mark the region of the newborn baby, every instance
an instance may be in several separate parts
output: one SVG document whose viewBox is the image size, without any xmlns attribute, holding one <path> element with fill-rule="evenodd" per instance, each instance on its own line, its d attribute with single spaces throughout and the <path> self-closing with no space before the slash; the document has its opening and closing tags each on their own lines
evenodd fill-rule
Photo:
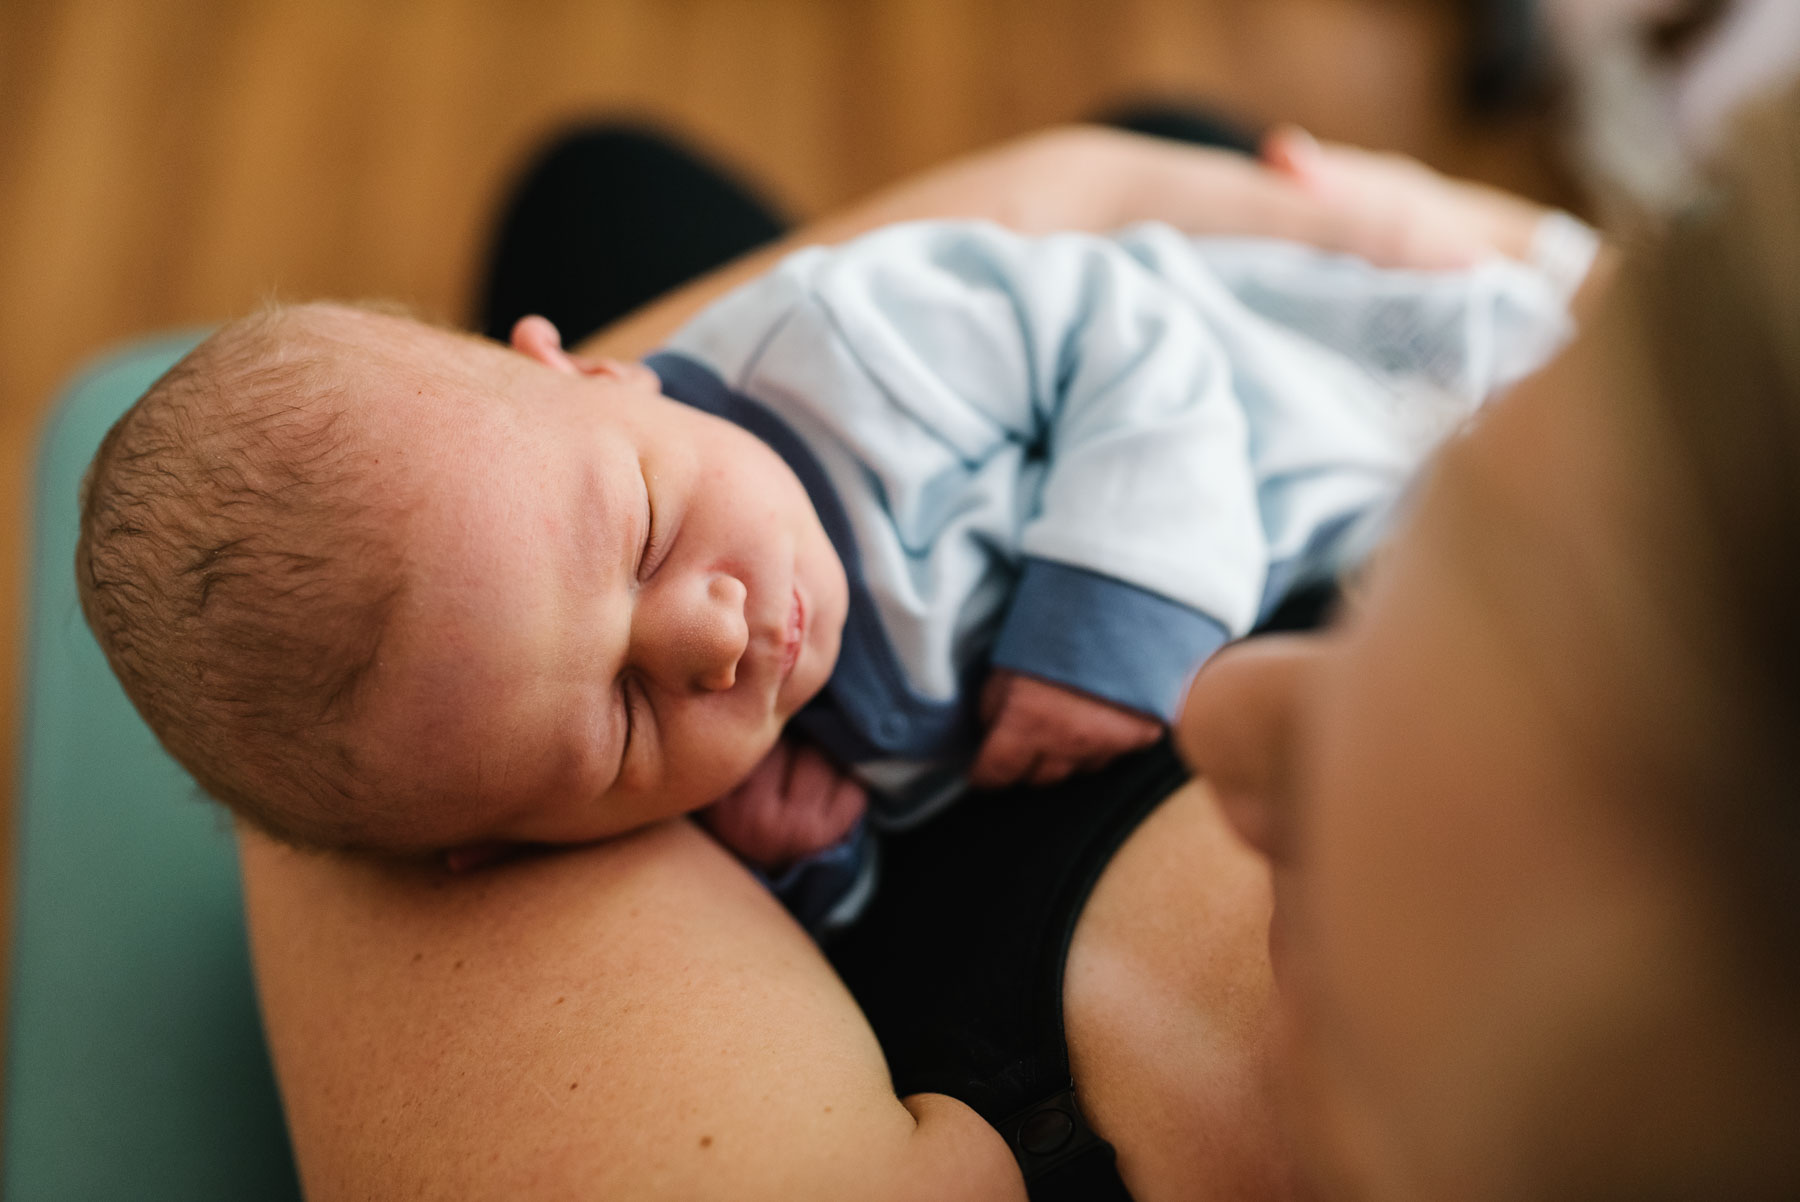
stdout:
<svg viewBox="0 0 1800 1202">
<path fill-rule="evenodd" d="M 221 329 L 154 385 L 102 442 L 85 490 L 78 570 L 84 613 L 129 695 L 164 744 L 212 794 L 272 834 L 305 845 L 448 855 L 461 867 L 511 845 L 587 842 L 707 807 L 707 823 L 813 924 L 847 918 L 872 869 L 861 817 L 890 828 L 921 821 L 973 783 L 1048 782 L 1157 739 L 1198 662 L 1269 612 L 1297 580 L 1333 569 L 1354 549 L 1359 521 L 1391 500 L 1429 445 L 1472 405 L 1545 359 L 1566 331 L 1565 296 L 1529 268 L 1497 261 L 1465 273 L 1398 273 L 1276 242 L 1191 240 L 1163 227 L 1029 239 L 983 224 L 926 222 L 799 254 L 706 311 L 645 364 L 573 356 L 541 317 L 522 320 L 509 348 L 372 309 L 316 304 L 258 314 Z"/>
</svg>

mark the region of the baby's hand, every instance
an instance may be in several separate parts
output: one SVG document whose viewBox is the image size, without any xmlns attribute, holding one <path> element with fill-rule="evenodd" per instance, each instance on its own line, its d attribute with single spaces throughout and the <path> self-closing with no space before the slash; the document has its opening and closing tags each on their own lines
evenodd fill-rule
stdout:
<svg viewBox="0 0 1800 1202">
<path fill-rule="evenodd" d="M 991 789 L 1023 781 L 1040 786 L 1055 783 L 1077 771 L 1096 770 L 1120 754 L 1150 745 L 1163 735 L 1163 724 L 1136 712 L 1035 678 L 996 668 L 987 680 L 982 699 L 982 717 L 989 730 L 970 775 L 973 785 Z"/>
<path fill-rule="evenodd" d="M 703 825 L 723 844 L 746 861 L 775 873 L 804 857 L 833 845 L 846 836 L 867 808 L 866 790 L 811 745 L 783 738 L 737 789 L 696 815 Z"/>
</svg>

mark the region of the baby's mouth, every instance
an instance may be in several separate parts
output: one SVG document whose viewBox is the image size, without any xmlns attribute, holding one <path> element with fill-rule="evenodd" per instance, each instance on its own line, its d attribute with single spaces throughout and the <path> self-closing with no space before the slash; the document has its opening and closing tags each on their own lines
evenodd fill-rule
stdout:
<svg viewBox="0 0 1800 1202">
<path fill-rule="evenodd" d="M 802 650 L 806 615 L 799 593 L 795 589 L 785 630 L 780 671 L 780 681 L 785 684 L 796 666 Z"/>
</svg>

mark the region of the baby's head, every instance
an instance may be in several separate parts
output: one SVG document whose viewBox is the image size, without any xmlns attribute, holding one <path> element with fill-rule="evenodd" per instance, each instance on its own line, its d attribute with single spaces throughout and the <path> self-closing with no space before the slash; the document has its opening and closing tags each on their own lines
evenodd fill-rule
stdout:
<svg viewBox="0 0 1800 1202">
<path fill-rule="evenodd" d="M 105 437 L 84 488 L 77 574 L 84 613 L 127 693 L 161 740 L 207 790 L 257 825 L 294 843 L 411 853 L 489 842 L 578 842 L 621 832 L 714 801 L 746 775 L 834 667 L 848 602 L 843 569 L 798 479 L 764 443 L 735 426 L 662 396 L 658 379 L 642 365 L 571 358 L 542 318 L 522 321 L 509 348 L 379 311 L 311 304 L 259 314 L 223 328 L 156 383 Z"/>
</svg>

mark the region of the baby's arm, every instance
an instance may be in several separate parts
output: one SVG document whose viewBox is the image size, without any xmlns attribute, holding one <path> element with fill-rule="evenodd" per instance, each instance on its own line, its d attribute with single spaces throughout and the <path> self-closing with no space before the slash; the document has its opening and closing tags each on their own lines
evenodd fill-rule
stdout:
<svg viewBox="0 0 1800 1202">
<path fill-rule="evenodd" d="M 735 790 L 697 815 L 703 826 L 736 855 L 766 872 L 777 872 L 844 839 L 864 813 L 867 801 L 865 789 L 812 745 L 784 737 Z"/>
<path fill-rule="evenodd" d="M 971 782 L 982 788 L 995 788 L 1023 781 L 1036 785 L 1052 784 L 1078 771 L 1096 771 L 1118 755 L 1153 744 L 1163 734 L 1163 723 L 1140 713 L 1034 677 L 996 668 L 989 677 L 982 696 L 982 716 L 987 733 L 970 774 Z"/>
</svg>

